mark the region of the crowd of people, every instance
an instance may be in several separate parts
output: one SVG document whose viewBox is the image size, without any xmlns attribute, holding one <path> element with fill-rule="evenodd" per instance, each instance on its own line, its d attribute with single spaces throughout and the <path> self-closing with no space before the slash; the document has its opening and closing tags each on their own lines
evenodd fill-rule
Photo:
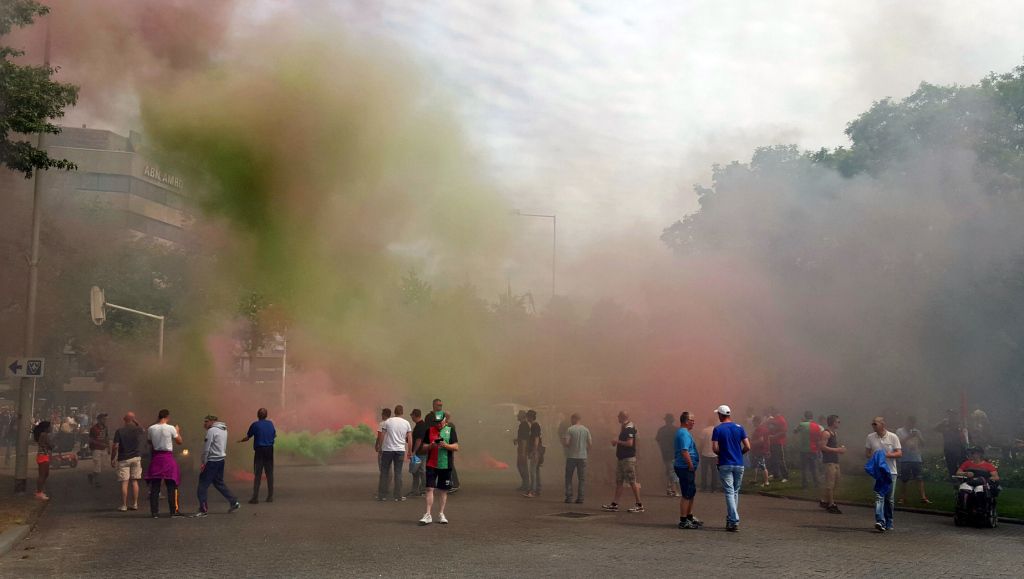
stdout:
<svg viewBox="0 0 1024 579">
<path fill-rule="evenodd" d="M 171 425 L 170 410 L 161 409 L 154 423 L 145 428 L 140 425 L 134 413 L 129 411 L 122 418 L 123 424 L 111 433 L 105 413 L 99 413 L 88 430 L 87 445 L 91 453 L 91 467 L 86 479 L 90 486 L 100 487 L 103 471 L 108 467 L 115 472 L 120 486 L 121 503 L 117 510 L 124 512 L 139 510 L 140 481 L 145 480 L 149 487 L 149 505 L 152 518 L 159 518 L 160 493 L 165 493 L 170 517 L 185 517 L 180 508 L 181 469 L 174 448 L 183 444 L 180 425 Z M 193 517 L 206 517 L 209 511 L 208 492 L 212 485 L 227 501 L 229 513 L 237 511 L 241 505 L 224 480 L 228 443 L 227 425 L 212 414 L 203 418 L 204 436 L 196 493 L 198 508 Z M 253 440 L 254 455 L 252 504 L 258 504 L 262 479 L 266 476 L 267 488 L 266 502 L 273 502 L 273 452 L 276 430 L 265 408 L 260 408 L 241 443 Z M 32 436 L 37 445 L 36 458 L 38 473 L 35 497 L 41 500 L 50 500 L 45 490 L 51 461 L 56 450 L 54 429 L 50 421 L 42 420 L 33 427 Z M 143 458 L 149 459 L 144 467 Z"/>
<path fill-rule="evenodd" d="M 792 429 L 783 414 L 773 408 L 746 417 L 752 431 L 737 422 L 729 405 L 720 405 L 704 428 L 696 432 L 697 413 L 666 414 L 655 435 L 666 496 L 679 498 L 679 529 L 700 529 L 704 523 L 693 514 L 698 485 L 707 493 L 723 492 L 726 531 L 739 532 L 740 516 L 739 502 L 745 470 L 752 470 L 753 484 L 768 487 L 774 482 L 788 483 L 787 448 L 798 451 L 803 489 L 820 489 L 819 505 L 831 514 L 843 514 L 835 499 L 841 478 L 840 457 L 848 452 L 840 438 L 841 418 L 835 414 L 817 417 L 809 410 Z M 426 509 L 419 524 L 447 523 L 447 496 L 460 488 L 454 459 L 460 448 L 456 427 L 440 399 L 433 399 L 428 413 L 414 408 L 406 420 L 404 407 L 383 408 L 376 439 L 379 473 L 376 500 L 402 502 L 411 497 L 424 497 Z M 122 425 L 111 433 L 106 412 L 97 414 L 85 437 L 92 461 L 87 483 L 97 487 L 108 464 L 120 481 L 121 511 L 138 511 L 141 479 L 148 483 L 151 516 L 158 518 L 161 493 L 166 495 L 170 517 L 182 517 L 179 501 L 181 474 L 174 448 L 183 444 L 180 426 L 171 424 L 170 411 L 163 409 L 154 423 L 143 429 L 131 411 L 122 416 Z M 893 530 L 897 487 L 901 488 L 899 503 L 907 501 L 908 487 L 914 490 L 922 504 L 930 504 L 924 482 L 923 451 L 932 435 L 924 433 L 911 415 L 893 432 L 883 416 L 873 418 L 864 446 L 865 471 L 875 479 L 875 527 L 880 533 Z M 638 476 L 638 430 L 626 409 L 617 413 L 618 435 L 608 442 L 614 451 L 615 467 L 611 501 L 600 506 L 606 512 L 645 513 Z M 239 510 L 240 502 L 225 482 L 225 461 L 228 449 L 228 426 L 213 414 L 202 419 L 205 433 L 196 493 L 198 508 L 195 517 L 208 516 L 208 488 L 212 486 L 227 500 L 229 513 Z M 578 412 L 558 429 L 558 444 L 564 448 L 564 503 L 585 503 L 588 462 L 593 451 L 593 436 Z M 541 473 L 546 449 L 537 411 L 520 410 L 514 443 L 521 493 L 528 499 L 542 495 Z M 966 475 L 978 469 L 990 471 L 991 480 L 998 484 L 998 473 L 980 446 L 968 447 L 970 432 L 952 409 L 930 431 L 939 434 L 949 475 Z M 266 502 L 273 502 L 275 427 L 262 407 L 240 443 L 254 441 L 252 504 L 258 504 L 263 477 L 267 484 Z M 47 501 L 46 486 L 51 457 L 56 451 L 54 427 L 46 419 L 35 425 L 32 434 L 37 444 L 37 497 Z M 408 462 L 412 487 L 404 494 L 403 472 Z M 620 504 L 628 490 L 633 505 Z"/>
<path fill-rule="evenodd" d="M 839 435 L 841 420 L 837 414 L 815 417 L 812 411 L 804 411 L 802 420 L 791 429 L 784 415 L 774 408 L 746 417 L 753 428 L 750 433 L 734 419 L 732 409 L 726 404 L 715 409 L 712 420 L 701 431 L 695 433 L 696 415 L 688 410 L 677 418 L 669 413 L 655 435 L 667 496 L 680 498 L 680 529 L 699 529 L 704 523 L 692 514 L 698 483 L 705 492 L 716 492 L 719 487 L 724 495 L 726 531 L 739 531 L 739 501 L 745 470 L 752 470 L 754 484 L 767 488 L 775 481 L 787 483 L 790 475 L 786 454 L 787 448 L 798 451 L 802 489 L 820 489 L 819 506 L 831 514 L 843 514 L 835 498 L 841 480 L 840 457 L 848 452 Z M 874 418 L 864 444 L 865 471 L 875 478 L 875 529 L 882 533 L 893 530 L 897 487 L 902 488 L 899 503 L 905 503 L 908 487 L 915 489 L 922 504 L 930 504 L 924 482 L 923 450 L 928 437 L 918 428 L 916 418 L 909 415 L 898 429 L 890 431 L 883 416 Z M 601 507 L 606 512 L 645 513 L 637 476 L 637 428 L 627 411 L 618 412 L 619 435 L 609 442 L 615 451 L 615 480 L 612 500 Z M 593 438 L 577 412 L 570 417 L 570 425 L 559 429 L 559 442 L 565 449 L 565 503 L 583 504 L 588 460 Z M 541 495 L 540 468 L 544 455 L 543 433 L 535 410 L 519 412 L 516 439 L 517 465 L 524 497 L 533 498 Z M 967 448 L 969 434 L 951 410 L 945 419 L 931 430 L 942 434 L 949 475 L 965 475 L 975 468 L 990 470 L 991 479 L 998 483 L 998 474 L 991 462 L 983 460 L 984 450 L 979 446 Z M 627 507 L 619 504 L 628 488 L 634 504 Z"/>
<path fill-rule="evenodd" d="M 375 448 L 377 453 L 380 472 L 377 501 L 388 501 L 389 483 L 393 483 L 391 497 L 396 502 L 406 501 L 409 496 L 424 496 L 427 510 L 419 521 L 420 526 L 434 523 L 433 508 L 436 500 L 438 507 L 437 523 L 449 524 L 445 511 L 448 495 L 457 491 L 459 487 L 457 472 L 455 468 L 455 454 L 459 449 L 458 435 L 450 414 L 444 411 L 442 399 L 433 399 L 430 412 L 424 417 L 420 409 L 415 409 L 410 413 L 413 423 L 403 418 L 404 408 L 401 404 L 392 409 L 386 407 L 382 412 L 382 419 L 378 426 Z M 402 474 L 404 465 L 408 459 L 413 480 L 411 493 L 403 494 Z"/>
</svg>

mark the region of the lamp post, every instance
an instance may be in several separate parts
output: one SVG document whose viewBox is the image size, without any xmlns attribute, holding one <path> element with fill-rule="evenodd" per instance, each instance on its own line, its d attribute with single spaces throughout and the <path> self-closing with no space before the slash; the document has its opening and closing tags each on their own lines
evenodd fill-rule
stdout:
<svg viewBox="0 0 1024 579">
<path fill-rule="evenodd" d="M 163 361 L 164 347 L 164 338 L 165 316 L 158 315 L 110 303 L 105 300 L 105 295 L 102 289 L 92 286 L 90 294 L 91 317 L 95 325 L 102 325 L 106 318 L 105 308 L 111 308 L 158 320 L 159 324 L 158 355 L 159 362 L 162 366 Z"/>
<path fill-rule="evenodd" d="M 27 300 L 23 355 L 30 356 L 35 354 L 35 342 L 38 278 L 38 267 L 40 259 L 40 237 L 42 218 L 42 207 L 41 203 L 42 189 L 40 168 L 34 171 L 32 207 L 31 245 L 27 258 L 28 266 Z M 16 421 L 17 425 L 14 488 L 15 494 L 24 494 L 27 489 L 27 480 L 29 431 L 34 412 L 35 391 L 36 381 L 32 378 L 30 391 L 28 376 L 20 380 Z M 49 67 L 51 42 L 50 31 L 50 21 L 47 17 L 44 56 L 44 67 Z M 40 132 L 37 138 L 37 149 L 44 150 L 44 133 Z"/>
<path fill-rule="evenodd" d="M 553 214 L 542 214 L 524 213 L 516 209 L 513 214 L 523 217 L 527 217 L 551 219 L 552 225 L 552 254 L 551 277 L 551 297 L 554 298 L 556 290 L 556 276 L 557 254 L 557 216 Z"/>
</svg>

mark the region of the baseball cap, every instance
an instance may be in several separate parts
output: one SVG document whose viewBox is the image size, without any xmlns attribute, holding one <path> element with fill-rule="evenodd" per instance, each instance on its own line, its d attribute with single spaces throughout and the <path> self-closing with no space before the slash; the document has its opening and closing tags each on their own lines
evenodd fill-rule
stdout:
<svg viewBox="0 0 1024 579">
<path fill-rule="evenodd" d="M 724 416 L 730 416 L 731 414 L 731 410 L 729 406 L 725 405 L 720 405 L 716 410 L 717 413 Z"/>
</svg>

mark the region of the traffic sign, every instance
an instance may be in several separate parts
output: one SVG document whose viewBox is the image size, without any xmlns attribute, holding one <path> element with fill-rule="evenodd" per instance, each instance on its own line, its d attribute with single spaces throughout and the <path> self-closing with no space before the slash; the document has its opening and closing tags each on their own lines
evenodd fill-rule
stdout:
<svg viewBox="0 0 1024 579">
<path fill-rule="evenodd" d="M 14 377 L 26 377 L 39 378 L 44 376 L 45 358 L 8 358 L 5 366 L 9 376 Z"/>
</svg>

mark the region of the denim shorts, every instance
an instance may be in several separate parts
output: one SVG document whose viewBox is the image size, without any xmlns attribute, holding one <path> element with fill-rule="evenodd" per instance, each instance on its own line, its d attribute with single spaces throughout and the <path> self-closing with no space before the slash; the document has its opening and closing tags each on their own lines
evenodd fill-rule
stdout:
<svg viewBox="0 0 1024 579">
<path fill-rule="evenodd" d="M 687 499 L 691 499 L 696 495 L 695 472 L 686 467 L 675 467 L 675 472 L 679 480 L 680 490 L 683 498 Z"/>
</svg>

